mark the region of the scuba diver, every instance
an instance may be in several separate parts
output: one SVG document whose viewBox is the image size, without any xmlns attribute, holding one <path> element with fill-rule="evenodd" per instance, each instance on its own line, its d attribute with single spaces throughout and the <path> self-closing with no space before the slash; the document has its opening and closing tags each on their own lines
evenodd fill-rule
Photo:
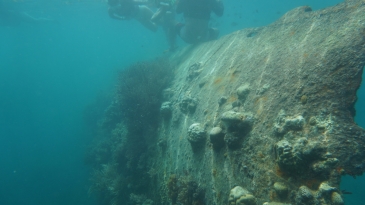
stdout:
<svg viewBox="0 0 365 205">
<path fill-rule="evenodd" d="M 127 0 L 108 0 L 109 7 L 108 12 L 110 17 L 114 19 L 121 20 L 126 20 L 133 19 L 133 18 L 140 22 L 143 26 L 150 30 L 154 32 L 156 32 L 158 27 L 157 24 L 152 21 L 151 18 L 154 14 L 152 10 L 145 5 L 145 4 L 149 3 L 147 1 Z"/>
<path fill-rule="evenodd" d="M 224 8 L 223 3 L 219 0 L 178 0 L 176 7 L 176 13 L 183 13 L 185 21 L 185 25 L 178 23 L 175 25 L 176 31 L 185 42 L 192 44 L 213 40 L 218 38 L 219 33 L 218 29 L 209 27 L 210 14 L 213 12 L 219 17 L 223 15 Z"/>
</svg>

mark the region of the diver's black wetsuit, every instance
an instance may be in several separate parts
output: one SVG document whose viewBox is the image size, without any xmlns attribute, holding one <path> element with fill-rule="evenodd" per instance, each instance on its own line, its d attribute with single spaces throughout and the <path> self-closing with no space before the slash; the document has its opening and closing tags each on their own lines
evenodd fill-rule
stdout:
<svg viewBox="0 0 365 205">
<path fill-rule="evenodd" d="M 177 3 L 176 12 L 179 13 L 184 13 L 184 17 L 187 18 L 203 19 L 208 20 L 210 19 L 210 15 L 212 11 L 218 16 L 222 16 L 223 15 L 224 7 L 221 1 L 213 0 L 181 0 Z"/>
<path fill-rule="evenodd" d="M 155 23 L 151 21 L 151 17 L 153 16 L 153 11 L 145 5 L 147 1 L 129 0 L 125 0 L 117 1 L 119 0 L 115 1 L 111 1 L 110 6 L 108 12 L 110 17 L 119 20 L 135 19 L 141 23 L 144 26 L 150 30 L 154 32 L 156 32 L 158 27 Z"/>
<path fill-rule="evenodd" d="M 137 15 L 139 10 L 138 5 L 132 1 L 123 1 L 122 4 L 115 6 L 109 8 L 109 13 L 110 17 L 117 19 L 123 18 L 128 19 L 129 19 Z"/>
<path fill-rule="evenodd" d="M 211 12 L 214 12 L 218 16 L 223 16 L 224 6 L 220 0 L 180 0 L 177 4 L 176 9 L 176 13 L 184 13 L 185 22 L 185 26 L 181 28 L 178 32 L 181 37 L 185 42 L 193 44 L 217 38 L 218 34 L 218 30 L 213 29 L 208 27 Z"/>
</svg>

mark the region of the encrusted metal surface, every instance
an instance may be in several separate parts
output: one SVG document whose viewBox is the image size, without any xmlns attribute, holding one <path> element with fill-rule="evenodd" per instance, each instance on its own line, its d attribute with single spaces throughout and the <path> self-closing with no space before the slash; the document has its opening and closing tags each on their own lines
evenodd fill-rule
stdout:
<svg viewBox="0 0 365 205">
<path fill-rule="evenodd" d="M 342 174 L 359 175 L 365 171 L 365 131 L 354 123 L 356 92 L 359 87 L 365 61 L 365 1 L 348 1 L 337 6 L 313 12 L 309 7 L 300 7 L 289 12 L 276 22 L 265 27 L 241 30 L 215 41 L 184 49 L 172 57 L 172 61 L 178 64 L 175 82 L 166 92 L 168 97 L 164 100 L 171 102 L 172 113 L 171 118 L 164 121 L 159 130 L 159 141 L 164 144 L 153 157 L 153 178 L 156 182 L 156 191 L 161 197 L 161 202 L 169 203 L 172 192 L 168 183 L 170 179 L 183 178 L 196 182 L 204 194 L 204 204 L 228 204 L 229 192 L 234 186 L 240 186 L 254 196 L 256 205 L 271 202 L 295 204 L 341 204 L 341 193 L 338 189 Z M 189 140 L 188 129 L 193 123 L 198 123 L 205 128 L 205 143 L 193 144 Z M 224 134 L 224 141 L 220 140 L 223 146 L 212 146 L 209 134 L 213 127 L 221 127 Z M 241 203 L 238 199 L 229 202 L 231 204 Z"/>
</svg>

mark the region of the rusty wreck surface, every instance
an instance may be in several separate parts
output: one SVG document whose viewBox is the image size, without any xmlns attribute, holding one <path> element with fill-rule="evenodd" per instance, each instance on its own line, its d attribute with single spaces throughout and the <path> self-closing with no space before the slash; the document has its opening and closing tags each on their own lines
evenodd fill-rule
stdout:
<svg viewBox="0 0 365 205">
<path fill-rule="evenodd" d="M 166 117 L 159 130 L 159 147 L 151 170 L 158 186 L 155 190 L 165 203 L 201 204 L 343 204 L 339 183 L 342 175 L 361 175 L 365 169 L 365 131 L 354 123 L 356 96 L 356 92 L 360 85 L 365 59 L 365 1 L 348 1 L 333 7 L 313 12 L 309 7 L 297 8 L 287 13 L 276 22 L 265 27 L 246 29 L 233 33 L 218 40 L 193 47 L 188 47 L 174 55 L 170 61 L 177 63 L 176 79 L 170 88 L 165 91 L 165 100 L 171 104 L 172 114 Z M 194 192 L 189 200 L 189 191 Z"/>
</svg>

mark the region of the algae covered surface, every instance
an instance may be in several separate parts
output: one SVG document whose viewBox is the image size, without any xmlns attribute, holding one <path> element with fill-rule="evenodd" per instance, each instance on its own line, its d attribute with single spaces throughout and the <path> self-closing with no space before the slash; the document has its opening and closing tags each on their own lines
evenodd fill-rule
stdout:
<svg viewBox="0 0 365 205">
<path fill-rule="evenodd" d="M 342 175 L 360 176 L 365 170 L 365 131 L 354 123 L 356 96 L 365 63 L 365 1 L 347 1 L 332 7 L 314 12 L 310 7 L 300 7 L 286 13 L 277 21 L 265 27 L 240 30 L 214 41 L 181 49 L 167 59 L 133 66 L 129 69 L 139 69 L 146 74 L 140 80 L 132 73 L 130 78 L 120 80 L 119 89 L 103 120 L 99 134 L 110 136 L 92 149 L 90 158 L 95 169 L 93 189 L 99 194 L 103 203 L 112 203 L 149 204 L 276 204 L 344 204 L 342 193 L 339 187 Z M 132 104 L 134 110 L 128 110 Z M 152 82 L 160 82 L 157 86 Z"/>
</svg>

